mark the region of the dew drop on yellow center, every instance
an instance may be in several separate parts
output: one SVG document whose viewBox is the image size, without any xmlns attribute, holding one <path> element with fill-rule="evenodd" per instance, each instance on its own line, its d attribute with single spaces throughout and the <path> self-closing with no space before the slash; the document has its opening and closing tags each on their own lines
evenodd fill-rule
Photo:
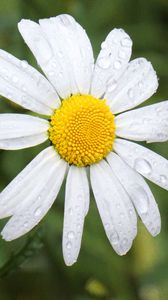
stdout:
<svg viewBox="0 0 168 300">
<path fill-rule="evenodd" d="M 114 116 L 110 110 L 108 105 L 106 105 L 106 101 L 98 99 L 90 95 L 75 95 L 63 100 L 61 106 L 54 113 L 51 118 L 49 132 L 49 138 L 52 143 L 61 157 L 69 163 L 78 166 L 85 166 L 90 165 L 99 161 L 106 157 L 106 156 L 112 149 L 115 137 L 115 129 Z"/>
</svg>

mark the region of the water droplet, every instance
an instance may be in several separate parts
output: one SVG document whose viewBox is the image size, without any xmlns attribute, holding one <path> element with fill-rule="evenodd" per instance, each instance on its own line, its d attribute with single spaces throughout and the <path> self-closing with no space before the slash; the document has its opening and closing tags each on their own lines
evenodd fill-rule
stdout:
<svg viewBox="0 0 168 300">
<path fill-rule="evenodd" d="M 138 83 L 138 87 L 141 88 L 143 87 L 143 85 L 142 81 L 139 81 Z"/>
<path fill-rule="evenodd" d="M 136 170 L 137 171 L 142 174 L 145 175 L 150 175 L 152 171 L 152 167 L 150 163 L 145 159 L 141 158 L 137 158 L 136 160 L 135 158 L 134 167 Z"/>
<path fill-rule="evenodd" d="M 22 68 L 26 69 L 28 66 L 28 62 L 24 60 L 20 62 L 22 63 L 21 64 Z"/>
<path fill-rule="evenodd" d="M 35 210 L 34 214 L 36 217 L 40 216 L 42 212 L 40 207 L 39 207 Z"/>
<path fill-rule="evenodd" d="M 125 47 L 130 47 L 132 43 L 131 39 L 128 37 L 125 38 L 121 40 L 121 45 Z"/>
<path fill-rule="evenodd" d="M 154 226 L 153 225 L 150 229 L 151 232 L 154 237 L 156 234 L 156 230 Z"/>
<path fill-rule="evenodd" d="M 7 72 L 8 74 L 8 70 L 3 68 L 1 69 L 2 73 L 6 74 Z"/>
<path fill-rule="evenodd" d="M 22 91 L 26 92 L 27 90 L 25 86 L 23 84 L 21 88 L 22 90 Z"/>
<path fill-rule="evenodd" d="M 7 57 L 10 59 L 12 59 L 12 55 L 8 53 Z"/>
<path fill-rule="evenodd" d="M 60 78 L 63 78 L 63 73 L 62 72 L 58 72 L 60 73 L 58 74 Z"/>
<path fill-rule="evenodd" d="M 116 80 L 109 80 L 108 83 L 108 89 L 107 87 L 109 93 L 110 92 L 111 92 L 115 90 L 117 86 L 117 84 Z"/>
<path fill-rule="evenodd" d="M 110 58 L 106 57 L 102 57 L 98 59 L 98 66 L 103 69 L 105 69 L 109 68 L 111 63 Z"/>
<path fill-rule="evenodd" d="M 71 208 L 68 209 L 68 213 L 71 217 L 73 214 L 73 209 Z"/>
<path fill-rule="evenodd" d="M 128 239 L 126 238 L 125 237 L 122 241 L 122 245 L 124 246 L 128 243 Z"/>
<path fill-rule="evenodd" d="M 106 230 L 109 230 L 110 226 L 109 222 L 108 224 L 107 222 L 104 226 Z"/>
<path fill-rule="evenodd" d="M 133 210 L 131 208 L 129 211 L 130 216 L 131 215 L 133 214 Z"/>
<path fill-rule="evenodd" d="M 13 76 L 12 81 L 15 83 L 19 82 L 18 81 L 18 77 L 17 76 Z"/>
<path fill-rule="evenodd" d="M 106 41 L 102 42 L 101 47 L 103 49 L 107 48 L 106 47 L 106 42 L 104 42 Z"/>
<path fill-rule="evenodd" d="M 149 208 L 149 199 L 147 194 L 145 190 L 140 186 L 135 186 L 131 195 L 131 198 L 136 208 L 140 214 L 146 214 Z"/>
<path fill-rule="evenodd" d="M 25 228 L 29 227 L 28 226 L 28 222 L 25 222 L 24 225 Z"/>
<path fill-rule="evenodd" d="M 166 175 L 160 175 L 160 180 L 163 185 L 167 184 L 167 181 L 168 179 Z"/>
<path fill-rule="evenodd" d="M 128 91 L 128 96 L 129 98 L 133 98 L 134 94 L 133 91 L 134 90 L 130 88 Z"/>
<path fill-rule="evenodd" d="M 112 232 L 110 236 L 110 240 L 112 244 L 117 245 L 119 242 L 119 237 L 117 233 L 118 232 L 113 231 L 115 232 Z"/>
<path fill-rule="evenodd" d="M 77 230 L 80 231 L 81 229 L 81 224 L 77 224 Z"/>
<path fill-rule="evenodd" d="M 71 242 L 67 242 L 66 245 L 66 247 L 69 251 L 72 247 L 72 243 Z"/>
<path fill-rule="evenodd" d="M 78 195 L 77 197 L 78 201 L 82 201 L 83 198 L 82 195 Z"/>
<path fill-rule="evenodd" d="M 76 234 L 72 231 L 69 231 L 67 235 L 69 240 L 70 238 L 71 240 L 74 239 L 75 235 Z"/>
<path fill-rule="evenodd" d="M 118 54 L 118 57 L 122 59 L 125 59 L 126 57 L 126 53 L 124 51 L 120 50 Z"/>
<path fill-rule="evenodd" d="M 119 61 L 115 61 L 114 64 L 114 68 L 118 70 L 121 68 L 121 62 Z"/>
<path fill-rule="evenodd" d="M 140 58 L 137 60 L 137 64 L 140 65 L 144 64 L 144 60 L 145 62 L 144 58 Z"/>
</svg>

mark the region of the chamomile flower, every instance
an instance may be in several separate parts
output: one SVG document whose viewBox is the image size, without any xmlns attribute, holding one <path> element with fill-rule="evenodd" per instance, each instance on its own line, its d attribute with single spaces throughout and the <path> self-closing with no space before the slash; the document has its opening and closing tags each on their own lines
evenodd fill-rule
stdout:
<svg viewBox="0 0 168 300">
<path fill-rule="evenodd" d="M 150 62 L 143 58 L 138 58 L 129 62 L 132 48 L 132 42 L 129 36 L 121 29 L 115 29 L 110 32 L 101 46 L 101 50 L 95 63 L 90 42 L 83 28 L 70 15 L 62 15 L 48 19 L 42 19 L 38 23 L 28 20 L 22 20 L 18 26 L 21 34 L 26 43 L 33 53 L 45 76 L 39 73 L 25 61 L 21 61 L 4 51 L 0 49 L 0 94 L 27 109 L 35 113 L 47 116 L 48 120 L 41 117 L 22 114 L 0 114 L 0 149 L 15 150 L 35 146 L 47 140 L 52 144 L 35 157 L 28 165 L 0 194 L 0 218 L 11 217 L 1 232 L 3 238 L 8 241 L 18 238 L 32 229 L 46 214 L 55 200 L 65 177 L 66 178 L 63 235 L 63 252 L 65 263 L 70 266 L 76 261 L 80 249 L 85 216 L 89 208 L 89 185 L 88 176 L 90 175 L 91 186 L 107 237 L 115 251 L 120 255 L 125 254 L 130 248 L 137 233 L 137 217 L 135 209 L 150 233 L 154 236 L 160 232 L 161 223 L 159 211 L 152 192 L 141 175 L 152 181 L 163 188 L 168 189 L 168 161 L 156 153 L 128 140 L 154 142 L 162 142 L 168 140 L 168 101 L 128 111 L 143 102 L 155 93 L 158 86 L 157 76 Z"/>
</svg>

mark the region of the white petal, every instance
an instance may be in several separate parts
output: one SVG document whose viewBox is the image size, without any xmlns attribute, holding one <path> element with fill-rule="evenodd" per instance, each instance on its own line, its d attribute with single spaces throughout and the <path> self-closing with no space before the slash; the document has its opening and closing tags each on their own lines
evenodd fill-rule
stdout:
<svg viewBox="0 0 168 300">
<path fill-rule="evenodd" d="M 9 150 L 16 150 L 28 148 L 33 147 L 40 144 L 44 142 L 48 139 L 48 137 L 47 133 L 39 133 L 39 134 L 27 136 L 26 137 L 12 138 L 13 139 L 9 138 L 8 140 L 8 138 L 0 140 L 0 149 Z"/>
<path fill-rule="evenodd" d="M 92 165 L 90 168 L 91 176 L 91 183 L 93 191 L 98 208 L 107 236 L 115 251 L 120 255 L 125 254 L 130 248 L 132 244 L 132 241 L 135 236 L 135 230 L 132 226 L 132 222 L 130 220 L 130 216 L 127 211 L 125 204 L 126 202 L 130 201 L 126 199 L 123 202 L 123 198 L 127 198 L 128 196 L 123 188 L 113 173 L 109 165 L 105 161 L 101 161 L 100 163 Z"/>
<path fill-rule="evenodd" d="M 51 115 L 53 110 L 60 105 L 60 101 L 56 92 L 47 79 L 25 61 L 21 61 L 10 54 L 0 49 L 0 94 L 9 99 L 22 106 L 35 112 L 40 113 L 46 115 Z"/>
<path fill-rule="evenodd" d="M 161 224 L 160 214 L 156 203 L 153 195 L 144 179 L 136 172 L 123 161 L 116 153 L 111 153 L 107 156 L 107 160 L 115 174 L 127 192 L 131 199 L 138 213 L 149 232 L 154 236 L 160 232 Z"/>
<path fill-rule="evenodd" d="M 125 111 L 134 107 L 145 101 L 147 99 L 151 97 L 156 91 L 158 87 L 158 81 L 156 73 L 153 68 L 150 62 L 143 58 L 137 58 L 129 63 L 125 71 L 118 82 L 112 81 L 109 85 L 106 93 L 104 97 L 107 101 L 108 105 L 110 106 L 113 113 L 117 113 Z"/>
<path fill-rule="evenodd" d="M 129 36 L 121 29 L 113 29 L 108 35 L 104 42 L 101 45 L 101 50 L 98 56 L 95 67 L 94 71 L 92 84 L 91 91 L 92 95 L 97 96 L 95 97 L 100 97 L 106 92 L 107 88 L 115 83 L 124 71 L 130 58 L 132 49 L 132 42 Z"/>
<path fill-rule="evenodd" d="M 26 148 L 34 146 L 39 144 L 42 143 L 48 139 L 48 135 L 47 132 L 49 125 L 48 121 L 47 121 L 43 119 L 31 116 L 20 114 L 0 114 L 0 149 L 13 150 Z"/>
<path fill-rule="evenodd" d="M 123 197 L 122 200 L 123 201 L 125 205 L 125 209 L 127 210 L 127 213 L 131 222 L 132 228 L 134 231 L 134 232 L 133 236 L 135 237 L 137 233 L 137 218 L 135 210 L 133 205 L 129 197 Z M 122 173 L 122 169 L 120 167 L 116 172 L 117 167 L 115 167 L 117 164 L 117 160 L 116 162 L 114 157 L 113 159 L 113 154 L 111 152 L 106 158 L 112 170 L 118 179 L 119 180 L 121 179 L 116 175 L 119 175 L 115 173 L 119 172 L 118 173 Z M 113 166 L 113 161 L 114 159 L 114 169 Z M 121 183 L 121 185 L 125 186 L 122 184 L 122 180 Z M 127 188 L 126 191 L 127 193 Z M 120 169 L 120 172 L 119 171 Z"/>
<path fill-rule="evenodd" d="M 20 33 L 21 33 L 25 41 L 35 56 L 38 63 L 57 91 L 62 98 L 66 98 L 72 93 L 83 93 L 87 94 L 89 91 L 93 67 L 93 56 L 91 44 L 83 28 L 69 15 L 62 15 L 48 19 L 39 20 L 40 25 L 37 24 L 29 20 L 22 20 L 18 25 Z"/>
<path fill-rule="evenodd" d="M 59 161 L 59 157 L 53 147 L 52 146 L 47 148 L 41 152 L 15 177 L 12 181 L 0 194 L 0 218 L 9 217 L 7 216 L 13 215 L 15 211 L 17 206 L 23 201 L 25 197 L 31 190 L 35 185 L 35 180 L 37 180 L 39 175 L 42 171 L 44 167 L 48 162 L 48 160 L 50 164 L 51 159 L 56 156 L 58 161 Z"/>
<path fill-rule="evenodd" d="M 66 188 L 65 202 L 64 215 L 63 241 L 63 252 L 65 263 L 68 265 L 72 265 L 77 259 L 80 250 L 83 230 L 85 216 L 88 211 L 89 201 L 89 188 L 88 181 L 85 168 L 80 168 L 73 166 L 71 166 L 67 177 Z"/>
<path fill-rule="evenodd" d="M 133 168 L 138 172 L 151 181 L 165 189 L 168 190 L 168 160 L 148 149 L 135 143 L 124 140 L 118 139 L 117 138 L 114 144 L 114 149 L 119 155 L 121 157 Z"/>
<path fill-rule="evenodd" d="M 64 178 L 66 170 L 67 164 L 63 160 L 59 159 L 57 155 L 56 155 L 49 159 L 47 163 L 48 164 L 44 164 L 37 177 L 32 188 L 29 193 L 25 193 L 25 197 L 23 201 L 15 208 L 14 214 L 8 222 L 4 228 L 1 233 L 4 239 L 8 241 L 15 239 L 23 235 L 29 231 L 38 224 L 48 211 L 52 205 L 58 193 Z M 33 177 L 29 180 L 33 181 Z"/>
<path fill-rule="evenodd" d="M 45 132 L 47 131 L 49 127 L 49 123 L 45 120 L 37 117 L 21 114 L 11 114 L 3 113 L 5 114 L 0 114 L 0 140 L 7 138 L 10 139 L 20 137 L 24 137 L 32 135 L 35 135 L 39 133 Z"/>
<path fill-rule="evenodd" d="M 158 142 L 168 141 L 168 100 L 160 103 L 148 106 L 134 110 L 121 114 L 115 118 L 116 130 L 116 135 L 125 138 L 137 141 Z"/>
</svg>

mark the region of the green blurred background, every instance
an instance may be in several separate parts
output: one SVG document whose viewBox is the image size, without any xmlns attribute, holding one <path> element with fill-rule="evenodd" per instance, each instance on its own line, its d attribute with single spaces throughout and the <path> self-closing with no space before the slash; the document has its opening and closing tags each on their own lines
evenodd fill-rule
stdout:
<svg viewBox="0 0 168 300">
<path fill-rule="evenodd" d="M 0 239 L 0 300 L 65 300 L 84 300 L 97 299 L 120 300 L 168 300 L 168 201 L 168 193 L 155 185 L 150 185 L 159 205 L 162 218 L 162 231 L 158 237 L 152 238 L 139 220 L 138 235 L 130 252 L 124 257 L 117 256 L 111 247 L 106 237 L 93 199 L 92 199 L 89 213 L 86 219 L 81 251 L 77 263 L 71 267 L 66 267 L 63 261 L 61 245 L 63 216 L 64 186 L 60 192 L 59 196 L 53 207 L 38 227 L 25 237 L 8 243 Z M 143 56 L 152 62 L 160 80 L 160 84 L 158 92 L 148 103 L 166 99 L 168 75 L 168 0 L 162 0 L 58 0 L 0 0 L 0 48 L 7 50 L 21 59 L 27 59 L 32 65 L 36 66 L 35 60 L 19 34 L 17 28 L 17 22 L 23 18 L 29 18 L 37 21 L 40 18 L 54 16 L 61 13 L 68 13 L 74 16 L 83 26 L 87 31 L 93 45 L 95 57 L 100 49 L 100 44 L 113 27 L 121 27 L 127 31 L 134 41 L 133 52 L 133 58 Z M 9 151 L 0 151 L 0 191 L 4 188 L 7 184 L 45 145 L 34 148 L 15 152 Z M 26 111 L 1 97 L 0 102 L 0 112 L 24 112 Z M 148 145 L 153 150 L 168 158 L 168 143 Z M 7 220 L 1 220 L 1 229 Z"/>
</svg>

